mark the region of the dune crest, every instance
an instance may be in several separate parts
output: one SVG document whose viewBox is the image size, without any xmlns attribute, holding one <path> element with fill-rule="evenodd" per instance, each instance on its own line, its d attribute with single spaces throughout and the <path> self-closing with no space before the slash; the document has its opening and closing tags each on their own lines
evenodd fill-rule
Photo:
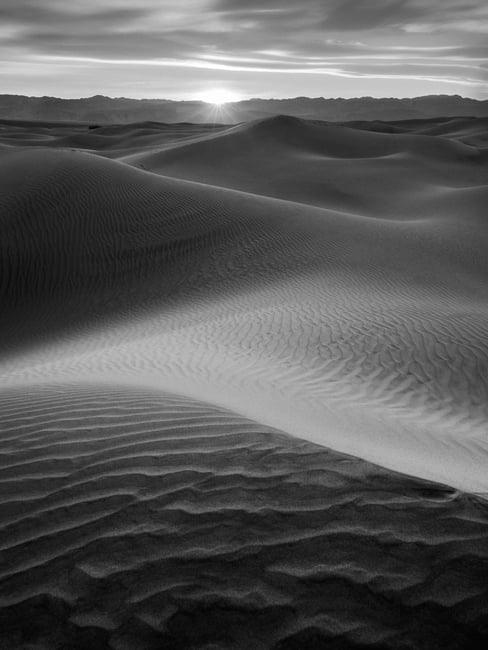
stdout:
<svg viewBox="0 0 488 650">
<path fill-rule="evenodd" d="M 443 215 L 459 214 L 450 209 L 449 198 L 439 199 L 439 191 L 475 191 L 482 185 L 486 193 L 486 154 L 476 146 L 454 138 L 425 135 L 418 124 L 416 132 L 387 133 L 316 121 L 312 122 L 288 116 L 278 116 L 271 118 L 218 131 L 206 137 L 187 142 L 177 141 L 162 148 L 120 157 L 124 162 L 159 174 L 352 213 L 390 219 L 395 218 L 410 219 L 414 216 L 427 217 L 433 215 L 430 200 L 432 194 L 441 202 Z M 384 177 L 388 177 L 389 191 L 384 193 Z"/>
<path fill-rule="evenodd" d="M 400 471 L 476 492 L 488 492 L 485 457 L 488 398 L 488 343 L 486 287 L 488 229 L 478 213 L 461 221 L 449 213 L 399 220 L 351 214 L 154 175 L 92 154 L 38 148 L 15 150 L 0 157 L 5 186 L 1 198 L 2 294 L 7 308 L 3 314 L 4 359 L 0 373 L 1 384 L 104 379 L 158 386 L 226 407 L 281 430 Z M 318 126 L 293 119 L 276 118 L 271 125 L 274 139 L 290 126 L 292 141 L 296 129 L 325 129 L 325 142 L 341 127 Z M 263 122 L 175 148 L 220 146 L 219 141 L 271 126 Z M 343 129 L 356 148 L 371 139 L 392 153 L 399 138 L 383 145 L 391 136 Z M 452 145 L 470 174 L 484 174 L 471 145 Z M 450 140 L 437 145 L 450 151 Z M 431 139 L 420 138 L 421 148 Z"/>
</svg>

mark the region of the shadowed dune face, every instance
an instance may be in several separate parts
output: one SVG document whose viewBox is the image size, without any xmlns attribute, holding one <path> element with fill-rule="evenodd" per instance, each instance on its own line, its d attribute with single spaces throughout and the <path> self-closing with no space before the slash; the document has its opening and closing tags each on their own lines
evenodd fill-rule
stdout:
<svg viewBox="0 0 488 650">
<path fill-rule="evenodd" d="M 281 117 L 233 127 L 145 124 L 124 126 L 5 124 L 0 133 L 0 549 L 0 623 L 6 647 L 179 648 L 426 648 L 482 648 L 487 641 L 486 608 L 488 514 L 485 503 L 455 490 L 488 494 L 488 282 L 487 163 L 484 120 L 466 120 L 338 125 Z"/>
<path fill-rule="evenodd" d="M 475 499 L 446 488 L 405 477 L 279 433 L 226 411 L 182 397 L 106 385 L 25 387 L 21 391 L 7 390 L 1 395 L 0 440 L 1 493 L 0 636 L 2 648 L 34 647 L 107 648 L 366 648 L 480 648 L 486 639 L 488 559 L 487 508 Z"/>
</svg>

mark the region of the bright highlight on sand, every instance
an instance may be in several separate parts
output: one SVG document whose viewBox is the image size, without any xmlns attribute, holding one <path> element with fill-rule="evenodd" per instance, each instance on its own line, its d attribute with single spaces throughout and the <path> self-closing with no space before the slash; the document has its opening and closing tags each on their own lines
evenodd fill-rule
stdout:
<svg viewBox="0 0 488 650">
<path fill-rule="evenodd" d="M 221 106 L 227 103 L 239 101 L 241 99 L 238 94 L 232 91 L 222 88 L 214 88 L 206 91 L 199 95 L 200 100 L 214 105 L 215 106 Z"/>
</svg>

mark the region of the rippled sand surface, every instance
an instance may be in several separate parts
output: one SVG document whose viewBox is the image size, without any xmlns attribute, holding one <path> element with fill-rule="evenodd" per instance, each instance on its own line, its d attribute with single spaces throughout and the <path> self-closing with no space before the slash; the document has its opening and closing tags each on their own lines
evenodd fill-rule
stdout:
<svg viewBox="0 0 488 650">
<path fill-rule="evenodd" d="M 1 515 L 0 618 L 4 648 L 34 641 L 44 647 L 176 648 L 187 647 L 246 648 L 380 647 L 443 648 L 479 647 L 486 636 L 488 560 L 486 509 L 481 502 L 445 487 L 411 479 L 272 430 L 227 411 L 182 397 L 105 386 L 27 387 L 20 391 L 4 391 L 1 400 Z"/>
<path fill-rule="evenodd" d="M 0 131 L 0 335 L 0 646 L 8 648 L 482 648 L 488 639 L 488 509 L 482 495 L 488 493 L 488 261 L 486 121 L 473 119 L 419 123 L 358 123 L 344 126 L 280 117 L 235 127 L 143 124 L 89 129 L 82 125 L 5 123 Z"/>
</svg>

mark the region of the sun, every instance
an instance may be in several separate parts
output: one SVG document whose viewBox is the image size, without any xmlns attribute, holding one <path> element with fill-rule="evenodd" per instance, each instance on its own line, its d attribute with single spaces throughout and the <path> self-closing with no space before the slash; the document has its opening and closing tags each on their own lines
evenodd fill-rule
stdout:
<svg viewBox="0 0 488 650">
<path fill-rule="evenodd" d="M 204 102 L 209 103 L 215 106 L 221 106 L 227 103 L 239 101 L 239 96 L 235 92 L 222 88 L 212 88 L 200 93 L 199 99 Z"/>
</svg>

